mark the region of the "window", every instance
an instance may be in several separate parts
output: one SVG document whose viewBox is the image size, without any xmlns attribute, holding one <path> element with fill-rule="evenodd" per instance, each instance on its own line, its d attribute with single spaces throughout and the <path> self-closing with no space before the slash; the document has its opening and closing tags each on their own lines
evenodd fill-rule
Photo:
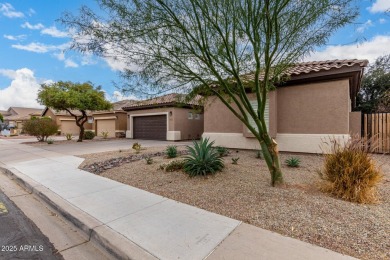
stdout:
<svg viewBox="0 0 390 260">
<path fill-rule="evenodd" d="M 198 114 L 195 114 L 195 120 L 200 120 L 200 114 L 196 113 Z"/>
<path fill-rule="evenodd" d="M 267 129 L 268 132 L 269 130 L 269 99 L 267 96 L 266 103 L 264 114 L 264 118 L 266 123 Z M 254 100 L 250 102 L 252 107 L 255 111 L 256 112 L 258 108 L 258 105 L 257 100 Z M 256 125 L 254 121 L 250 116 L 249 118 L 249 122 L 251 126 L 256 126 Z M 248 131 L 249 132 L 250 132 L 249 128 Z"/>
<path fill-rule="evenodd" d="M 188 112 L 188 119 L 191 120 L 193 119 L 193 113 L 192 112 Z"/>
</svg>

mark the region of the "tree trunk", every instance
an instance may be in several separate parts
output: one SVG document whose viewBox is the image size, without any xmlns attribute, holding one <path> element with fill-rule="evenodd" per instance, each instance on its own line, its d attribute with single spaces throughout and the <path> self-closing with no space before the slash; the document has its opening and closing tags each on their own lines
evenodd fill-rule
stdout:
<svg viewBox="0 0 390 260">
<path fill-rule="evenodd" d="M 260 146 L 261 146 L 264 157 L 271 175 L 271 185 L 274 186 L 278 185 L 283 183 L 283 177 L 282 172 L 280 166 L 279 153 L 277 148 L 277 144 L 274 139 L 271 138 L 268 134 L 264 134 L 263 136 L 263 140 L 260 140 Z"/>
<path fill-rule="evenodd" d="M 85 129 L 83 125 L 81 125 L 79 126 L 80 130 L 79 137 L 77 141 L 78 142 L 82 142 L 83 140 L 84 133 Z"/>
</svg>

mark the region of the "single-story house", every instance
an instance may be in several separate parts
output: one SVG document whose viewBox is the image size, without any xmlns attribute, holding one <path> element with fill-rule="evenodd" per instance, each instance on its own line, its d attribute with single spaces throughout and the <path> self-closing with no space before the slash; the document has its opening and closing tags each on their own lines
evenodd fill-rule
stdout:
<svg viewBox="0 0 390 260">
<path fill-rule="evenodd" d="M 64 135 L 66 134 L 79 135 L 80 129 L 76 124 L 75 118 L 68 112 L 65 110 L 61 110 L 57 111 L 51 108 L 47 107 L 43 110 L 43 111 L 41 115 L 43 117 L 48 117 L 55 121 L 59 128 L 58 129 L 59 134 Z M 88 117 L 89 117 L 87 122 L 84 125 L 85 130 L 90 130 L 91 132 L 94 128 L 93 127 L 93 120 L 92 115 L 90 111 L 87 112 Z M 81 112 L 76 110 L 72 110 L 71 112 L 77 115 L 81 116 Z"/>
<path fill-rule="evenodd" d="M 124 100 L 113 103 L 113 109 L 108 111 L 96 111 L 92 113 L 94 120 L 94 128 L 96 135 L 101 136 L 103 132 L 107 132 L 109 137 L 125 137 L 126 132 L 127 128 L 127 114 L 122 108 L 122 107 L 131 105 L 134 101 L 130 100 Z"/>
<path fill-rule="evenodd" d="M 1 111 L 2 116 L 3 115 L 4 119 L 4 123 L 8 125 L 12 128 L 11 133 L 12 134 L 20 134 L 22 130 L 24 122 L 31 119 L 31 117 L 36 116 L 40 116 L 42 109 L 31 108 L 19 107 L 11 107 L 6 111 Z"/>
<path fill-rule="evenodd" d="M 354 112 L 356 105 L 356 96 L 359 90 L 364 67 L 368 64 L 368 60 L 328 60 L 330 61 L 307 62 L 296 64 L 288 72 L 289 80 L 268 93 L 265 117 L 271 136 L 277 141 L 279 151 L 316 153 L 321 152 L 320 146 L 323 141 L 332 137 L 345 140 L 349 138 L 351 133 L 360 133 L 361 125 L 361 112 Z M 203 137 L 215 141 L 216 145 L 232 148 L 249 149 L 259 149 L 259 143 L 248 130 L 218 98 L 210 97 L 204 106 L 204 130 Z M 253 101 L 253 106 L 257 105 L 255 94 L 248 94 Z M 255 78 L 250 75 L 246 77 Z"/>
<path fill-rule="evenodd" d="M 131 104 L 133 102 L 130 100 L 124 100 L 113 103 L 113 109 L 105 111 L 87 111 L 88 121 L 84 124 L 85 130 L 94 131 L 96 135 L 101 136 L 103 132 L 108 132 L 108 137 L 124 137 L 127 127 L 127 113 L 121 109 L 123 105 L 124 106 Z M 57 111 L 53 109 L 46 107 L 42 112 L 41 116 L 46 116 L 52 118 L 56 123 L 59 127 L 59 132 L 63 135 L 70 133 L 74 135 L 78 135 L 80 131 L 79 127 L 76 125 L 75 118 L 68 112 L 64 110 Z M 81 115 L 80 111 L 76 110 L 72 110 L 71 112 L 76 115 Z"/>
<path fill-rule="evenodd" d="M 136 102 L 121 109 L 127 112 L 128 121 L 126 135 L 127 138 L 139 139 L 162 140 L 167 140 L 174 141 L 199 139 L 203 132 L 203 107 L 199 105 L 198 97 L 190 101 L 186 101 L 185 96 L 181 94 L 174 93 L 142 101 Z"/>
</svg>

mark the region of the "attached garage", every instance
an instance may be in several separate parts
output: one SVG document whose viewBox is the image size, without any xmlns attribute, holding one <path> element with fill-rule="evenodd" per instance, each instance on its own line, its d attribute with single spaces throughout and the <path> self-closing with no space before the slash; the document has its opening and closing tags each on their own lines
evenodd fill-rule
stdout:
<svg viewBox="0 0 390 260">
<path fill-rule="evenodd" d="M 133 116 L 133 139 L 139 139 L 162 140 L 167 140 L 167 115 L 153 115 L 149 116 Z"/>
<path fill-rule="evenodd" d="M 69 133 L 73 135 L 78 135 L 80 131 L 80 129 L 76 124 L 75 120 L 61 120 L 61 124 L 60 129 L 62 134 L 67 134 Z"/>
<path fill-rule="evenodd" d="M 99 136 L 103 135 L 102 134 L 102 132 L 108 132 L 108 137 L 115 137 L 116 135 L 116 117 L 109 117 L 107 118 L 95 118 L 96 130 L 96 134 Z"/>
</svg>

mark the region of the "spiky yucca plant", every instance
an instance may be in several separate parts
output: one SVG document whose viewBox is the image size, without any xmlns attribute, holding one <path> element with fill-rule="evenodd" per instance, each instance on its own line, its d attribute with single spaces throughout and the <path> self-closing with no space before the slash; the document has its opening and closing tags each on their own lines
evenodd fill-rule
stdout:
<svg viewBox="0 0 390 260">
<path fill-rule="evenodd" d="M 192 177 L 195 176 L 200 175 L 204 176 L 210 174 L 214 174 L 218 171 L 222 170 L 224 166 L 223 161 L 218 152 L 213 146 L 214 141 L 210 143 L 208 138 L 202 139 L 199 142 L 193 141 L 193 147 L 187 146 L 188 151 L 188 155 L 185 159 L 184 170 L 187 173 Z"/>
</svg>

